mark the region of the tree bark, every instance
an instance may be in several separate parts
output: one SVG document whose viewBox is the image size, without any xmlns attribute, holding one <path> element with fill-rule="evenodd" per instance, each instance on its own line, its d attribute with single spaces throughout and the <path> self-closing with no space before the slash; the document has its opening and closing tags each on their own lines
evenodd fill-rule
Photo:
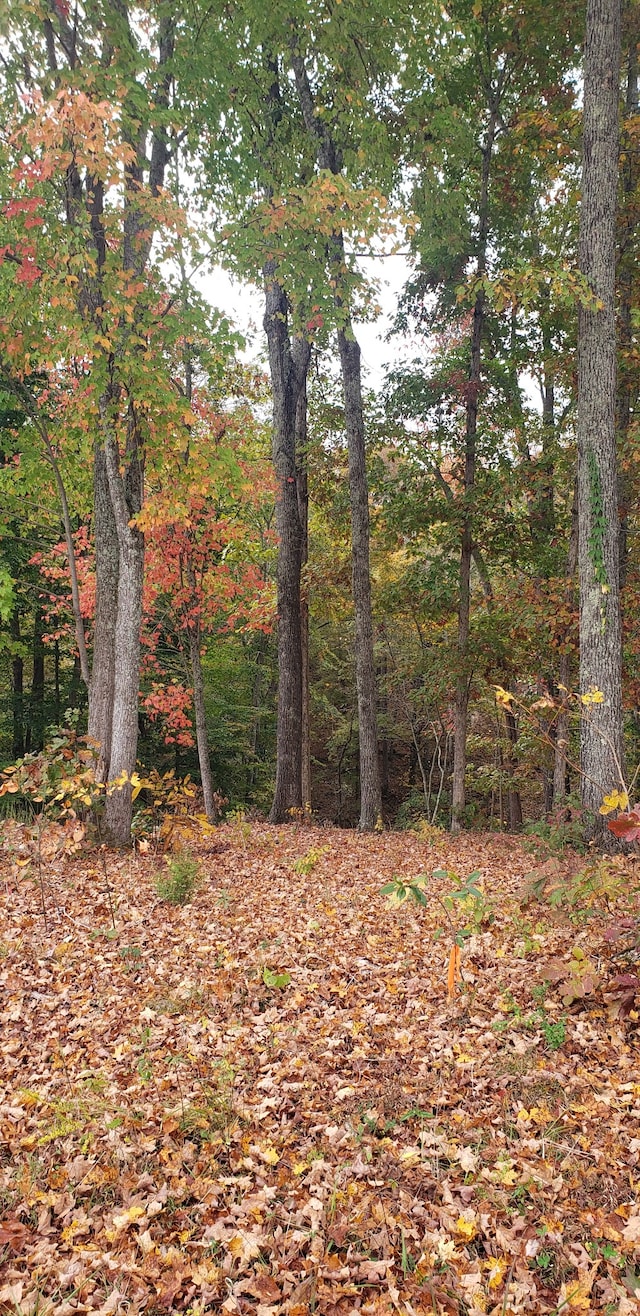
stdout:
<svg viewBox="0 0 640 1316">
<path fill-rule="evenodd" d="M 214 822 L 217 812 L 215 803 L 206 718 L 205 697 L 201 650 L 202 637 L 199 612 L 195 620 L 190 623 L 188 632 L 189 640 L 189 651 L 193 685 L 197 751 L 206 818 L 210 822 Z M 196 580 L 193 564 L 189 561 L 186 565 L 186 576 L 195 603 L 196 599 Z"/>
<path fill-rule="evenodd" d="M 204 693 L 204 683 L 200 648 L 201 644 L 200 627 L 197 623 L 189 632 L 189 645 L 194 694 L 194 706 L 198 757 L 205 812 L 209 822 L 215 821 L 216 811 L 210 761 Z"/>
<path fill-rule="evenodd" d="M 454 708 L 454 748 L 452 786 L 451 833 L 460 833 L 466 799 L 465 786 L 467 732 L 470 674 L 468 665 L 470 624 L 470 576 L 473 551 L 473 511 L 472 502 L 475 483 L 477 421 L 482 359 L 482 338 L 485 316 L 486 293 L 481 289 L 476 296 L 474 307 L 465 420 L 464 505 L 459 581 L 458 633 L 457 637 L 458 667 Z M 489 183 L 498 107 L 496 102 L 490 112 L 485 144 L 482 150 L 482 160 L 477 257 L 477 275 L 485 274 L 489 226 Z"/>
<path fill-rule="evenodd" d="M 15 648 L 12 656 L 11 667 L 12 710 L 13 718 L 12 752 L 14 759 L 21 758 L 25 752 L 24 719 L 24 660 L 20 650 L 22 642 L 21 638 L 19 613 L 16 609 L 12 614 L 10 620 L 10 636 Z"/>
<path fill-rule="evenodd" d="M 639 113 L 638 82 L 638 34 L 635 28 L 637 12 L 631 4 L 628 9 L 632 27 L 628 34 L 627 81 L 621 150 L 621 209 L 618 237 L 618 330 L 619 362 L 616 427 L 620 466 L 618 473 L 619 520 L 620 526 L 619 569 L 620 589 L 624 587 L 627 572 L 629 503 L 631 499 L 630 479 L 625 474 L 625 465 L 634 461 L 635 454 L 630 444 L 630 429 L 637 386 L 637 379 L 631 354 L 634 334 L 632 318 L 634 281 L 637 276 L 637 207 L 634 201 L 638 186 L 640 155 L 632 124 Z"/>
<path fill-rule="evenodd" d="M 189 653 L 193 684 L 197 750 L 205 812 L 208 822 L 214 822 L 217 814 L 214 796 L 206 716 L 204 684 L 201 649 L 202 639 L 201 615 L 198 596 L 196 576 L 192 560 L 188 556 L 185 565 L 185 573 L 192 597 L 191 605 L 195 612 L 195 620 L 188 614 L 186 618 L 188 627 Z M 185 350 L 185 396 L 190 408 L 193 401 L 193 363 L 188 346 Z M 183 260 L 181 252 L 182 291 L 183 299 L 187 304 L 188 292 Z M 189 445 L 187 444 L 184 461 L 186 467 L 189 459 Z"/>
<path fill-rule="evenodd" d="M 124 418 L 119 414 L 123 396 L 117 349 L 108 357 L 109 383 L 99 402 L 100 420 L 94 463 L 94 528 L 96 539 L 96 610 L 93 669 L 89 686 L 89 733 L 98 745 L 98 777 L 108 782 L 130 775 L 136 765 L 140 640 L 145 541 L 133 521 L 142 504 L 143 440 L 131 398 L 126 416 L 127 436 L 121 472 L 118 433 Z M 170 107 L 175 20 L 170 8 L 158 18 L 156 75 L 146 108 L 141 114 L 142 84 L 132 80 L 137 90 L 135 107 L 128 103 L 122 117 L 124 139 L 131 152 L 125 167 L 121 220 L 123 271 L 143 278 L 151 252 L 155 229 L 140 201 L 145 184 L 153 198 L 162 192 L 168 158 L 167 118 Z M 104 334 L 102 279 L 107 250 L 104 220 L 105 181 L 87 174 L 83 176 L 73 161 L 64 177 L 66 221 L 72 229 L 87 224 L 91 235 L 93 264 L 83 269 L 78 286 L 78 306 L 83 316 L 89 316 L 100 334 Z M 101 61 L 106 68 L 125 47 L 133 76 L 148 62 L 148 50 L 139 45 L 127 0 L 117 0 L 115 17 L 106 15 L 102 31 Z M 72 31 L 59 6 L 44 23 L 50 72 L 57 74 L 57 41 L 70 67 L 75 67 L 79 55 L 75 27 Z M 105 815 L 108 839 L 121 846 L 130 840 L 131 786 L 108 790 Z M 135 334 L 143 307 L 135 307 L 131 329 Z"/>
<path fill-rule="evenodd" d="M 99 782 L 107 782 L 110 768 L 113 706 L 115 683 L 115 638 L 118 604 L 118 583 L 120 556 L 117 531 L 110 497 L 104 446 L 97 446 L 94 455 L 93 488 L 94 508 L 94 536 L 96 560 L 96 597 L 93 652 L 89 699 L 88 734 L 97 747 L 96 777 Z"/>
<path fill-rule="evenodd" d="M 301 741 L 301 794 L 302 806 L 307 814 L 311 814 L 312 802 L 311 748 L 309 631 L 309 602 L 307 586 L 302 585 L 300 595 L 301 625 L 301 670 L 302 692 Z M 299 394 L 296 412 L 296 472 L 298 507 L 301 531 L 301 568 L 308 562 L 308 473 L 307 450 L 307 394 L 306 381 Z"/>
<path fill-rule="evenodd" d="M 130 778 L 135 768 L 137 751 L 140 644 L 144 566 L 144 537 L 133 521 L 142 506 L 142 468 L 135 417 L 130 413 L 128 421 L 128 438 L 124 478 L 121 472 L 119 447 L 105 398 L 100 403 L 104 440 L 104 453 L 109 495 L 117 534 L 118 550 L 117 607 L 114 635 L 115 665 L 109 770 L 105 816 L 106 838 L 111 845 L 124 846 L 130 842 L 132 802 L 130 780 L 116 785 L 121 777 Z"/>
<path fill-rule="evenodd" d="M 583 160 L 579 250 L 580 268 L 600 306 L 580 306 L 578 330 L 578 480 L 580 616 L 580 689 L 584 698 L 594 689 L 603 694 L 603 702 L 584 706 L 581 728 L 582 804 L 595 817 L 589 828 L 592 837 L 605 840 L 605 824 L 598 812 L 604 794 L 621 787 L 624 774 L 621 672 L 621 635 L 619 593 L 619 527 L 615 424 L 616 408 L 615 237 L 618 172 L 618 100 L 620 53 L 620 0 L 587 0 L 584 71 Z"/>
<path fill-rule="evenodd" d="M 289 335 L 287 297 L 277 278 L 275 262 L 269 262 L 265 268 L 265 331 L 267 336 L 273 396 L 273 463 L 277 481 L 276 522 L 279 543 L 277 569 L 278 651 L 278 695 L 275 790 L 270 816 L 272 822 L 291 821 L 293 811 L 302 808 L 302 651 L 300 594 L 302 555 L 302 536 L 296 475 L 296 418 L 299 398 L 305 385 L 310 356 L 310 344 L 298 335 L 292 344 Z"/>
<path fill-rule="evenodd" d="M 377 692 L 374 653 L 370 571 L 370 527 L 361 382 L 361 354 L 359 345 L 353 336 L 349 322 L 347 328 L 338 330 L 338 339 L 343 383 L 348 451 L 352 546 L 352 587 L 355 616 L 355 652 L 358 713 L 360 779 L 360 831 L 373 830 L 379 822 L 382 807 L 377 732 Z"/>
<path fill-rule="evenodd" d="M 360 830 L 374 830 L 381 816 L 381 794 L 377 731 L 377 698 L 371 601 L 369 513 L 361 375 L 361 352 L 354 334 L 350 315 L 343 233 L 338 220 L 336 230 L 328 245 L 328 253 L 335 289 L 335 301 L 339 325 L 337 335 L 343 385 L 348 453 L 352 541 L 352 583 L 355 618 L 355 657 L 359 734 L 360 803 Z M 326 122 L 318 116 L 304 58 L 298 48 L 294 33 L 291 60 L 299 101 L 306 128 L 315 146 L 318 166 L 336 175 L 341 172 L 342 162 Z"/>
<path fill-rule="evenodd" d="M 569 695 L 571 676 L 571 653 L 566 649 L 570 636 L 570 630 L 568 627 L 563 642 L 565 647 L 561 655 L 558 672 L 559 695 L 561 700 L 561 710 L 556 721 L 552 805 L 557 806 L 567 796 L 567 770 L 570 726 L 569 721 Z M 574 492 L 572 508 L 572 521 L 566 569 L 565 603 L 567 607 L 575 607 L 575 585 L 574 580 L 578 558 L 579 522 L 577 480 L 574 484 Z"/>
<path fill-rule="evenodd" d="M 31 691 L 31 695 L 29 703 L 29 751 L 34 752 L 42 751 L 44 744 L 44 729 L 45 657 L 43 638 L 43 617 L 42 608 L 37 603 L 34 616 L 33 647 L 33 661 Z"/>
<path fill-rule="evenodd" d="M 508 788 L 509 829 L 512 832 L 520 831 L 523 820 L 521 797 L 519 791 L 513 784 L 513 778 L 517 770 L 516 748 L 518 740 L 518 727 L 515 715 L 512 709 L 505 708 L 505 717 L 508 745 L 508 754 L 506 762 L 506 767 L 510 777 Z"/>
</svg>

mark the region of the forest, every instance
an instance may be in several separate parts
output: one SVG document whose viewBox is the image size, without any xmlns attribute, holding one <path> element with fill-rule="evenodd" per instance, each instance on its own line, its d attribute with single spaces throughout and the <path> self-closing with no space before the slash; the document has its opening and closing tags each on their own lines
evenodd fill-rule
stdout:
<svg viewBox="0 0 640 1316">
<path fill-rule="evenodd" d="M 640 1300 L 640 868 L 640 688 L 638 494 L 640 116 L 638 97 L 639 0 L 166 0 L 0 0 L 0 1316 L 203 1316 L 210 1311 L 250 1316 L 633 1316 Z"/>
<path fill-rule="evenodd" d="M 435 826 L 518 830 L 556 816 L 595 831 L 601 799 L 625 788 L 638 758 L 634 440 L 637 426 L 638 11 L 626 4 L 614 59 L 608 31 L 593 54 L 593 112 L 584 123 L 583 4 L 486 3 L 384 7 L 368 3 L 205 6 L 14 4 L 4 2 L 1 261 L 0 755 L 5 766 L 41 752 L 60 728 L 96 746 L 96 779 L 113 784 L 105 803 L 107 833 L 119 844 L 129 840 L 135 770 L 197 782 L 210 821 L 228 806 L 286 821 L 296 810 L 363 829 L 422 818 Z M 376 273 L 399 259 L 407 280 L 387 319 L 390 369 L 368 385 L 357 335 L 381 314 Z M 234 323 L 234 306 L 215 304 L 216 270 L 260 296 L 261 331 L 249 353 Z M 593 174 L 580 206 L 583 159 Z"/>
</svg>

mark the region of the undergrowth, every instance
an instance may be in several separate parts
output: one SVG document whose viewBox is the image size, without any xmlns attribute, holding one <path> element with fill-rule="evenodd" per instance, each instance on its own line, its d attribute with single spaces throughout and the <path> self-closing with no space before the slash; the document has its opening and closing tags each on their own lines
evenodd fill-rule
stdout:
<svg viewBox="0 0 640 1316">
<path fill-rule="evenodd" d="M 198 863 L 190 852 L 185 850 L 172 857 L 167 859 L 167 872 L 156 879 L 156 891 L 161 900 L 176 906 L 181 906 L 186 904 L 191 900 L 202 880 L 200 868 Z"/>
</svg>

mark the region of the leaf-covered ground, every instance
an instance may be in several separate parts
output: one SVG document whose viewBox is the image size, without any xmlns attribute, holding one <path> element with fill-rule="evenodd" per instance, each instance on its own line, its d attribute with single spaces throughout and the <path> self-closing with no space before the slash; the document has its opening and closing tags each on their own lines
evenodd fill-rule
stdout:
<svg viewBox="0 0 640 1316">
<path fill-rule="evenodd" d="M 606 1002 L 606 977 L 613 971 L 599 917 L 577 924 L 545 904 L 520 902 L 532 859 L 514 839 L 472 836 L 429 844 L 410 833 L 367 836 L 332 829 L 223 826 L 198 851 L 204 880 L 191 904 L 175 908 L 157 899 L 154 880 L 163 867 L 162 855 L 88 856 L 44 862 L 46 929 L 39 888 L 20 863 L 19 827 L 6 831 L 0 978 L 3 995 L 0 1089 L 0 1311 L 21 1313 L 254 1312 L 258 1316 L 365 1313 L 637 1312 L 640 1256 L 640 1086 L 637 1017 L 616 1020 Z M 443 876 L 427 887 L 428 906 L 390 910 L 379 888 L 394 875 L 414 876 L 441 867 L 482 874 L 485 905 L 472 911 L 477 927 L 462 949 L 463 984 L 453 1000 L 446 995 L 450 937 L 439 901 L 452 887 Z M 587 995 L 563 1006 L 562 966 L 570 962 L 589 978 Z"/>
</svg>

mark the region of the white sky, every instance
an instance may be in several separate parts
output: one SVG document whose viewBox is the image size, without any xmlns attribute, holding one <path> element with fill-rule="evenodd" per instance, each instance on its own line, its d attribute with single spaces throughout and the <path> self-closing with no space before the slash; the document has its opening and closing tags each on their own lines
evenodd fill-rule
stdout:
<svg viewBox="0 0 640 1316">
<path fill-rule="evenodd" d="M 388 371 L 405 359 L 416 357 L 416 344 L 414 340 L 397 337 L 386 343 L 386 336 L 395 316 L 399 296 L 411 272 L 411 263 L 402 252 L 382 257 L 359 257 L 358 261 L 365 275 L 374 275 L 379 284 L 378 301 L 382 312 L 375 322 L 357 322 L 354 326 L 362 352 L 363 384 L 378 393 L 381 389 Z M 246 339 L 246 349 L 240 356 L 247 362 L 257 362 L 267 368 L 266 340 L 262 326 L 264 309 L 262 293 L 252 285 L 235 280 L 220 266 L 211 272 L 197 276 L 197 281 L 204 296 L 230 319 L 235 327 Z M 533 377 L 526 372 L 519 378 L 527 403 L 541 413 L 541 399 L 539 386 Z"/>
<path fill-rule="evenodd" d="M 401 253 L 379 258 L 359 258 L 363 272 L 370 276 L 373 272 L 379 283 L 378 301 L 383 312 L 374 323 L 356 323 L 354 327 L 362 352 L 364 385 L 376 391 L 380 389 L 387 372 L 402 356 L 402 343 L 400 339 L 387 343 L 385 337 L 394 318 L 398 297 L 409 275 L 410 266 L 406 257 Z M 210 303 L 230 318 L 236 328 L 246 339 L 246 350 L 242 355 L 245 360 L 266 362 L 266 341 L 262 325 L 264 309 L 262 295 L 254 286 L 234 280 L 223 268 L 217 267 L 212 272 L 198 277 L 200 290 Z"/>
</svg>

